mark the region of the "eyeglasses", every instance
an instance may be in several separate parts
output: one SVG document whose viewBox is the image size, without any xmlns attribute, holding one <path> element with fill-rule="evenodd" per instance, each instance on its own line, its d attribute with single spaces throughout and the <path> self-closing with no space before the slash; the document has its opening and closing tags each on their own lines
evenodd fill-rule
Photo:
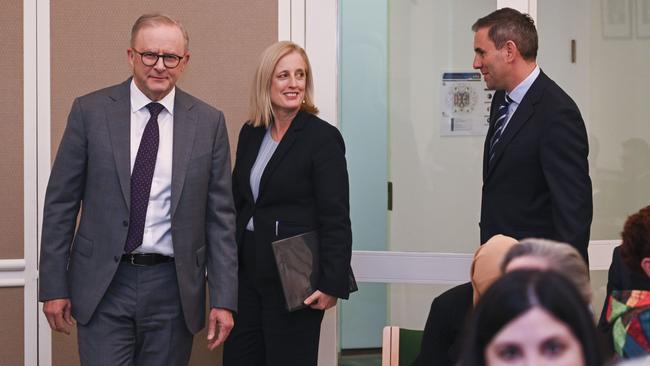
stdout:
<svg viewBox="0 0 650 366">
<path fill-rule="evenodd" d="M 157 54 L 153 52 L 140 52 L 132 48 L 132 50 L 141 56 L 142 63 L 146 66 L 150 67 L 156 65 L 160 57 L 163 59 L 163 63 L 166 68 L 172 69 L 178 66 L 181 60 L 187 56 L 180 56 L 173 54 Z"/>
</svg>

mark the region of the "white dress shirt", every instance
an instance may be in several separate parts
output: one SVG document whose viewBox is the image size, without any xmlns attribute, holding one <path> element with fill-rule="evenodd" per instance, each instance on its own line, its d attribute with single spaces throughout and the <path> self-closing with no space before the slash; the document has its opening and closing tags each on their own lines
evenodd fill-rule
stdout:
<svg viewBox="0 0 650 366">
<path fill-rule="evenodd" d="M 161 100 L 157 102 L 165 107 L 158 116 L 159 134 L 159 144 L 155 169 L 153 176 L 145 222 L 143 240 L 142 245 L 134 250 L 135 253 L 157 253 L 173 257 L 173 249 L 171 233 L 171 188 L 172 168 L 173 122 L 175 87 Z M 130 158 L 132 172 L 140 142 L 146 125 L 150 116 L 149 110 L 145 106 L 152 102 L 131 80 L 130 91 L 131 115 L 130 120 Z"/>
<path fill-rule="evenodd" d="M 507 93 L 508 97 L 512 100 L 508 107 L 508 112 L 506 121 L 503 130 L 504 131 L 508 124 L 511 117 L 512 117 L 525 95 L 539 75 L 540 73 L 540 69 L 538 65 L 536 65 L 533 71 L 518 85 L 509 93 Z"/>
</svg>

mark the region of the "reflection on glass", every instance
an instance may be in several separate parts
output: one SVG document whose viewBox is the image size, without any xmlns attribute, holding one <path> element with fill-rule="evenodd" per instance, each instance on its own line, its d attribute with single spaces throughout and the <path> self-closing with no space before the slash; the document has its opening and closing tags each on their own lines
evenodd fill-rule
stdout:
<svg viewBox="0 0 650 366">
<path fill-rule="evenodd" d="M 647 61 L 650 57 L 650 40 L 628 32 L 625 38 L 608 38 L 607 27 L 618 22 L 631 22 L 626 18 L 627 2 L 577 0 L 570 3 L 559 0 L 546 0 L 538 3 L 538 25 L 540 43 L 541 67 L 550 74 L 563 76 L 556 79 L 561 86 L 566 86 L 583 112 L 589 135 L 590 152 L 589 159 L 593 189 L 594 213 L 591 231 L 591 240 L 618 240 L 626 217 L 650 203 L 650 105 L 647 101 L 647 87 L 650 83 L 650 72 L 647 67 Z M 577 63 L 571 64 L 566 56 L 570 39 L 576 39 L 578 44 Z M 564 9 L 561 13 L 556 12 L 558 8 Z"/>
<path fill-rule="evenodd" d="M 482 180 L 482 159 L 485 128 L 481 134 L 467 132 L 479 130 L 468 117 L 457 121 L 462 133 L 442 133 L 443 114 L 447 109 L 442 102 L 448 100 L 443 83 L 443 73 L 476 73 L 472 68 L 474 35 L 470 26 L 479 18 L 497 9 L 496 1 L 483 0 L 405 1 L 389 1 L 389 142 L 390 146 L 389 168 L 390 179 L 393 183 L 393 198 L 394 208 L 389 217 L 389 250 L 464 253 L 472 253 L 479 244 L 479 218 Z M 471 94 L 455 94 L 456 101 L 465 106 L 468 97 L 478 99 L 479 103 L 470 106 L 472 110 L 467 116 L 479 115 L 479 124 L 484 124 L 489 105 L 482 102 L 484 84 L 480 80 L 478 90 L 474 90 L 467 81 L 459 84 L 471 89 Z"/>
</svg>

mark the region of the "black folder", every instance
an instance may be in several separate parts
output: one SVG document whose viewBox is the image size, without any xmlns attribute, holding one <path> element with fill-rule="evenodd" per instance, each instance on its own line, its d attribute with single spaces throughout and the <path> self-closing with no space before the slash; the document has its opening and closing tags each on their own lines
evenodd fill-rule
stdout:
<svg viewBox="0 0 650 366">
<path fill-rule="evenodd" d="M 287 310 L 291 312 L 306 307 L 303 301 L 315 291 L 319 273 L 319 238 L 317 230 L 309 232 L 272 242 L 272 248 L 275 258 L 286 303 Z M 350 293 L 358 289 L 351 267 L 350 270 Z"/>
</svg>

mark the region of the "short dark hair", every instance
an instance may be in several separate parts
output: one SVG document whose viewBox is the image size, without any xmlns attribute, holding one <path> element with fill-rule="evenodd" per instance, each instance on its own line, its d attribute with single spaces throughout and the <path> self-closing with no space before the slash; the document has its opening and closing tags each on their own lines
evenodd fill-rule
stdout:
<svg viewBox="0 0 650 366">
<path fill-rule="evenodd" d="M 511 8 L 501 8 L 477 20 L 472 26 L 472 30 L 476 32 L 480 29 L 489 28 L 488 35 L 489 39 L 494 42 L 496 49 L 501 49 L 505 44 L 509 40 L 513 41 L 522 56 L 525 60 L 535 60 L 537 55 L 538 47 L 538 37 L 534 22 L 531 16 L 520 12 Z"/>
<path fill-rule="evenodd" d="M 628 217 L 621 234 L 622 238 L 622 242 L 620 251 L 622 260 L 629 269 L 639 274 L 646 275 L 641 266 L 641 259 L 650 257 L 650 206 L 642 209 L 636 213 Z"/>
<path fill-rule="evenodd" d="M 473 313 L 465 333 L 465 345 L 460 365 L 465 366 L 476 366 L 485 365 L 485 350 L 495 335 L 503 328 L 512 321 L 534 307 L 540 307 L 568 327 L 581 345 L 586 366 L 602 366 L 602 360 L 598 345 L 597 336 L 592 316 L 575 286 L 563 276 L 551 271 L 520 270 L 507 273 L 492 285 L 481 298 Z"/>
</svg>

